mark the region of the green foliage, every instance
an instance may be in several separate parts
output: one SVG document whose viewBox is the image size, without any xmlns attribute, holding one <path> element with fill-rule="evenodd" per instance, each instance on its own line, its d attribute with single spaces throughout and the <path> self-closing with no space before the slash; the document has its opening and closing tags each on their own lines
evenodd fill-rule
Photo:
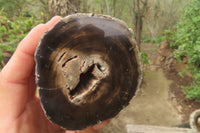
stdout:
<svg viewBox="0 0 200 133">
<path fill-rule="evenodd" d="M 194 78 L 194 82 L 190 87 L 186 88 L 184 88 L 184 92 L 185 92 L 188 98 L 194 98 L 199 101 L 200 101 L 200 1 L 198 0 L 193 0 L 184 8 L 181 19 L 176 28 L 178 30 L 173 34 L 175 35 L 171 38 L 173 43 L 171 43 L 171 47 L 177 48 L 174 52 L 178 60 L 179 60 L 183 59 L 181 58 L 187 56 L 188 58 L 188 62 L 190 65 L 190 69 L 192 74 Z"/>
<path fill-rule="evenodd" d="M 0 52 L 0 61 L 4 60 L 3 59 L 3 54 L 4 53 Z"/>
<path fill-rule="evenodd" d="M 22 15 L 18 17 L 11 19 L 8 18 L 6 13 L 2 10 L 0 12 L 0 62 L 2 61 L 3 51 L 5 51 L 14 52 L 20 40 L 22 40 L 30 30 L 31 29 L 35 26 L 40 23 L 42 23 L 42 21 L 37 19 L 32 16 L 28 17 Z"/>
<path fill-rule="evenodd" d="M 152 38 L 146 35 L 142 35 L 141 38 L 142 41 L 147 43 L 155 41 L 152 39 Z"/>
<path fill-rule="evenodd" d="M 157 43 L 161 43 L 164 39 L 163 40 L 163 36 L 157 36 L 156 41 Z"/>
<path fill-rule="evenodd" d="M 175 40 L 173 37 L 175 33 L 175 32 L 169 29 L 165 30 L 164 33 L 163 40 L 169 40 L 171 41 Z"/>
<path fill-rule="evenodd" d="M 195 99 L 195 101 L 200 102 L 200 92 L 199 85 L 195 83 L 194 84 L 188 87 L 182 87 L 185 94 L 187 94 L 186 97 L 190 99 Z"/>
<path fill-rule="evenodd" d="M 142 35 L 141 38 L 142 41 L 148 43 L 160 43 L 165 40 L 165 36 L 157 36 L 156 39 L 154 39 L 146 35 Z"/>
<path fill-rule="evenodd" d="M 9 18 L 14 17 L 12 16 L 18 15 L 16 16 L 20 15 L 21 11 L 22 11 L 22 7 L 23 7 L 25 2 L 27 1 L 25 0 L 0 0 L 0 10 L 5 9 L 3 10 L 7 13 L 9 14 L 7 14 Z"/>
<path fill-rule="evenodd" d="M 148 57 L 148 53 L 140 52 L 141 62 L 143 64 L 149 65 L 148 64 L 151 62 L 147 59 Z"/>
</svg>

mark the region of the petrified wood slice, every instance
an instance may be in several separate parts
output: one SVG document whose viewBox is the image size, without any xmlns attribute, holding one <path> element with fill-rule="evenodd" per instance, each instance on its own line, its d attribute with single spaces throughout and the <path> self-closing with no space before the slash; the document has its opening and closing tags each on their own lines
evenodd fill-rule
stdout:
<svg viewBox="0 0 200 133">
<path fill-rule="evenodd" d="M 35 54 L 36 66 L 36 82 L 38 87 L 42 105 L 48 119 L 66 129 L 71 130 L 75 130 L 82 129 L 95 124 L 99 122 L 113 117 L 118 114 L 120 110 L 127 106 L 130 100 L 134 95 L 140 80 L 140 71 L 138 59 L 138 53 L 132 32 L 127 27 L 125 23 L 117 19 L 108 16 L 89 14 L 76 14 L 65 17 L 51 29 L 43 35 L 37 49 Z"/>
</svg>

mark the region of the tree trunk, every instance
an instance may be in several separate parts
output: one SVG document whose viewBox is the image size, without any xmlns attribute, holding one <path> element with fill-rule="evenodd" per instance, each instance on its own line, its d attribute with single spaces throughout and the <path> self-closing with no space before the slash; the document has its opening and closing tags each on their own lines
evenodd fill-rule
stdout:
<svg viewBox="0 0 200 133">
<path fill-rule="evenodd" d="M 106 0 L 107 12 L 108 15 L 110 15 L 110 9 L 108 0 Z"/>
<path fill-rule="evenodd" d="M 80 0 L 50 0 L 48 1 L 49 6 L 50 16 L 52 17 L 56 15 L 66 16 L 70 14 L 72 14 L 79 11 L 80 7 Z"/>
<path fill-rule="evenodd" d="M 148 7 L 147 6 L 148 0 L 133 0 L 133 5 L 134 21 L 133 21 L 135 28 L 136 38 L 137 44 L 139 47 L 140 49 L 141 39 L 143 25 L 143 21 L 144 15 Z"/>
<path fill-rule="evenodd" d="M 118 0 L 113 0 L 113 15 L 115 18 L 116 10 L 116 1 Z"/>
<path fill-rule="evenodd" d="M 136 40 L 139 46 L 141 43 L 141 36 L 143 25 L 143 21 L 141 16 L 139 15 L 137 19 L 136 26 Z"/>
</svg>

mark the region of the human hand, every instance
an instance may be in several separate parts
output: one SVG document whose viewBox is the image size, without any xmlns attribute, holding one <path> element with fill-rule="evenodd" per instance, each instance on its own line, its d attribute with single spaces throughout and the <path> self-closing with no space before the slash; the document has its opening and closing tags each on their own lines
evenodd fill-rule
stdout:
<svg viewBox="0 0 200 133">
<path fill-rule="evenodd" d="M 49 122 L 44 114 L 40 104 L 40 100 L 35 94 L 35 90 L 36 88 L 34 70 L 35 70 L 34 53 L 40 38 L 42 34 L 50 28 L 62 18 L 57 15 L 45 24 L 41 24 L 32 29 L 28 35 L 21 41 L 12 57 L 5 67 L 4 67 L 0 73 L 0 133 L 65 133 L 94 133 L 104 126 L 109 122 L 107 121 L 88 128 L 82 131 L 65 131 L 58 126 Z"/>
</svg>

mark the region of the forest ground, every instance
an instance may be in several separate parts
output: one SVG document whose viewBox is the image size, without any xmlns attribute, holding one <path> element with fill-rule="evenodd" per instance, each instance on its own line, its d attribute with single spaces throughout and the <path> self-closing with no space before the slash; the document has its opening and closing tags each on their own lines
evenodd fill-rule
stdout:
<svg viewBox="0 0 200 133">
<path fill-rule="evenodd" d="M 200 106 L 200 103 L 198 103 L 193 100 L 188 100 L 182 90 L 181 85 L 189 85 L 192 81 L 190 74 L 182 76 L 181 77 L 178 73 L 183 70 L 186 69 L 186 65 L 184 63 L 180 63 L 176 61 L 166 62 L 168 63 L 160 62 L 156 61 L 159 55 L 158 53 L 159 45 L 160 44 L 143 43 L 141 47 L 141 51 L 148 53 L 149 57 L 147 58 L 152 62 L 148 65 L 143 67 L 143 71 L 144 73 L 143 78 L 143 82 L 140 88 L 135 97 L 131 100 L 129 105 L 119 113 L 116 117 L 111 120 L 110 124 L 101 130 L 100 133 L 126 133 L 126 125 L 129 124 L 155 125 L 162 126 L 174 126 L 189 122 L 189 114 Z M 171 67 L 165 67 L 169 65 Z"/>
</svg>

